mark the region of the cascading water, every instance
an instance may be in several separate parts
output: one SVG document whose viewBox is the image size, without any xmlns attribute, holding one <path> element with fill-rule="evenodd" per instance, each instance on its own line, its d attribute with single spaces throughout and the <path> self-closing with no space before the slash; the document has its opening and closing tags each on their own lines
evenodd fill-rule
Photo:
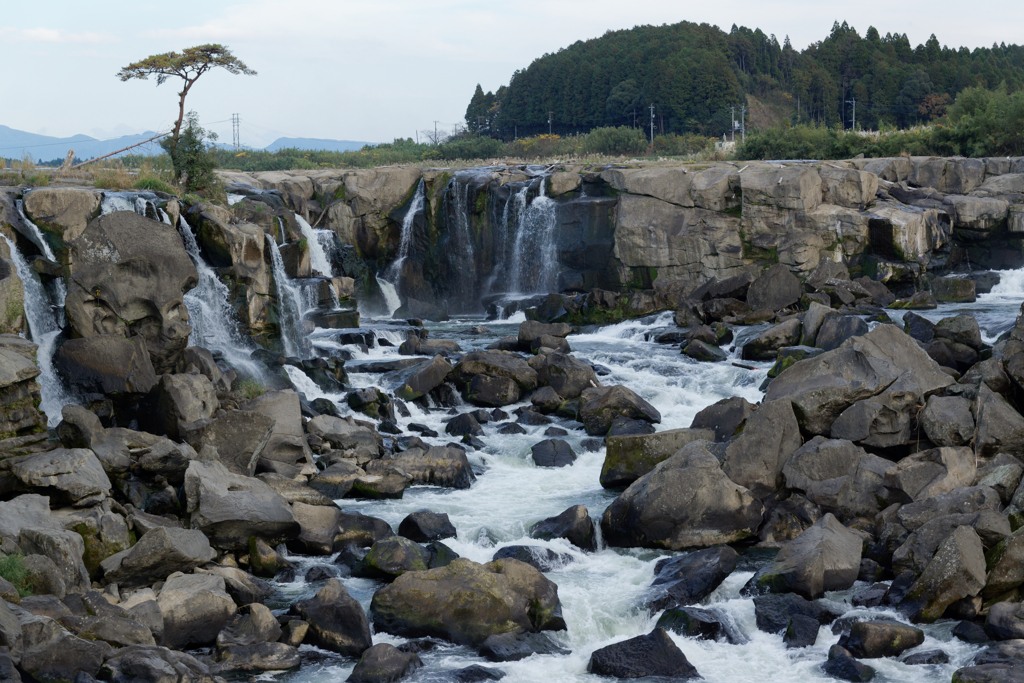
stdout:
<svg viewBox="0 0 1024 683">
<path fill-rule="evenodd" d="M 556 203 L 545 194 L 545 180 L 542 176 L 539 183 L 539 195 L 520 214 L 521 220 L 516 230 L 511 259 L 511 266 L 506 291 L 519 294 L 547 293 L 555 290 L 557 285 L 558 265 L 556 244 L 557 230 Z"/>
<path fill-rule="evenodd" d="M 267 240 L 271 256 L 272 274 L 275 285 L 279 307 L 279 317 L 280 333 L 286 356 L 300 356 L 300 340 L 302 336 L 301 325 L 303 310 L 303 296 L 301 291 L 287 275 L 279 248 L 273 240 Z"/>
<path fill-rule="evenodd" d="M 470 310 L 474 308 L 479 294 L 477 286 L 477 267 L 470 223 L 469 186 L 477 172 L 460 172 L 453 177 L 446 191 L 446 207 L 450 241 L 444 254 L 453 280 L 452 295 L 450 302 L 455 310 Z"/>
<path fill-rule="evenodd" d="M 392 317 L 397 310 L 401 307 L 401 301 L 396 288 L 395 284 L 378 276 L 376 279 L 384 298 L 384 302 L 387 309 L 387 316 Z"/>
<path fill-rule="evenodd" d="M 38 274 L 28 263 L 18 248 L 6 235 L 2 235 L 8 245 L 13 263 L 24 288 L 24 310 L 31 338 L 38 345 L 37 354 L 37 361 L 40 371 L 39 379 L 41 398 L 40 409 L 47 415 L 49 427 L 54 427 L 62 421 L 61 410 L 65 404 L 76 402 L 54 370 L 52 362 L 56 339 L 60 333 L 53 307 L 48 299 Z M 63 309 L 63 300 L 58 308 Z"/>
<path fill-rule="evenodd" d="M 23 200 L 17 200 L 16 205 L 20 216 L 24 224 L 31 232 L 34 243 L 40 248 L 45 258 L 54 263 L 58 262 L 53 251 L 45 239 L 40 229 L 25 215 Z M 63 326 L 65 322 L 65 313 L 64 306 L 66 295 L 66 286 L 63 279 L 58 278 L 53 281 L 54 293 L 54 304 L 56 309 L 58 326 Z"/>
<path fill-rule="evenodd" d="M 425 182 L 421 179 L 418 184 L 417 189 L 409 208 L 403 219 L 398 256 L 388 269 L 385 279 L 397 287 L 398 279 L 401 275 L 403 263 L 408 257 L 414 225 L 415 218 L 423 209 L 425 202 Z"/>
<path fill-rule="evenodd" d="M 330 278 L 334 276 L 333 271 L 322 244 L 319 233 L 324 232 L 330 233 L 330 230 L 316 230 L 305 220 L 300 215 L 295 214 L 296 220 L 300 228 L 301 233 L 307 242 L 310 255 L 311 268 L 326 277 Z"/>
<path fill-rule="evenodd" d="M 186 251 L 194 262 L 199 276 L 199 281 L 196 287 L 184 295 L 184 302 L 190 314 L 190 324 L 193 329 L 188 344 L 220 352 L 228 363 L 237 370 L 243 370 L 250 375 L 258 376 L 262 373 L 260 364 L 250 360 L 250 354 L 256 347 L 249 338 L 241 332 L 229 302 L 230 294 L 227 285 L 218 278 L 215 272 L 202 258 L 198 244 L 186 219 L 180 217 L 179 229 Z"/>
</svg>

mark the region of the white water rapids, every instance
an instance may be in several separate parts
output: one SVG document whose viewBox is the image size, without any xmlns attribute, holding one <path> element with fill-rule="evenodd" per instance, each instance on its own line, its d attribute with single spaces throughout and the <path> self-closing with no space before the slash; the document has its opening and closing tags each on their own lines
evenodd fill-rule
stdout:
<svg viewBox="0 0 1024 683">
<path fill-rule="evenodd" d="M 530 446 L 544 437 L 545 426 L 526 426 L 527 435 L 500 435 L 494 422 L 484 425 L 486 449 L 468 452 L 479 478 L 468 491 L 413 486 L 401 500 L 377 501 L 339 500 L 340 507 L 383 518 L 395 528 L 408 513 L 423 509 L 447 513 L 458 531 L 458 538 L 443 541 L 463 557 L 485 563 L 503 546 L 517 544 L 543 546 L 572 556 L 574 561 L 545 575 L 557 584 L 568 631 L 549 635 L 572 652 L 569 656 L 533 656 L 517 662 L 488 663 L 468 648 L 445 645 L 419 655 L 426 666 L 405 680 L 423 683 L 447 679 L 442 672 L 478 664 L 506 671 L 508 683 L 601 681 L 585 670 L 594 649 L 652 631 L 658 618 L 637 607 L 653 579 L 656 560 L 672 554 L 649 550 L 604 548 L 589 555 L 561 540 L 542 541 L 529 538 L 528 527 L 575 504 L 585 504 L 596 521 L 617 494 L 602 489 L 598 481 L 605 450 L 587 454 L 580 445 L 586 435 L 566 420 L 556 419 L 579 457 L 572 466 L 555 469 L 536 468 L 530 458 Z M 624 383 L 653 404 L 663 414 L 659 430 L 688 427 L 696 412 L 722 398 L 739 394 L 753 403 L 763 397 L 758 388 L 770 363 L 760 363 L 757 372 L 722 363 L 696 363 L 680 354 L 677 346 L 644 341 L 672 323 L 669 313 L 568 337 L 575 355 L 607 368 L 610 374 L 600 378 L 606 384 Z M 670 635 L 705 680 L 714 683 L 803 683 L 831 681 L 820 669 L 830 646 L 840 638 L 822 626 L 815 646 L 787 651 L 780 635 L 757 631 L 752 600 L 738 595 L 751 572 L 737 571 L 705 602 L 726 613 L 749 640 L 742 646 Z M 890 658 L 865 661 L 877 670 L 876 682 L 949 681 L 953 672 L 970 660 L 979 648 L 951 637 L 952 621 L 922 627 L 928 636 L 918 650 L 942 649 L 950 656 L 950 665 L 911 666 Z M 503 320 L 483 323 L 492 333 L 478 337 L 459 333 L 482 320 L 467 318 L 431 326 L 431 338 L 455 338 L 465 351 L 481 348 L 502 335 L 514 334 L 518 325 Z M 990 325 L 985 334 L 993 338 L 1011 326 L 1024 298 L 1024 289 L 982 295 L 972 309 L 986 311 Z M 301 683 L 322 683 L 345 680 L 355 661 L 325 654 L 322 661 L 276 678 Z M 296 582 L 279 585 L 278 608 L 317 592 L 321 584 L 306 584 L 301 576 L 314 565 L 330 565 L 334 558 L 292 557 L 298 566 Z M 411 417 L 398 419 L 403 428 L 411 422 L 423 423 L 443 436 L 424 440 L 437 446 L 454 440 L 443 434 L 447 410 L 425 411 L 410 403 Z M 337 402 L 343 415 L 350 412 L 341 395 L 324 395 L 299 369 L 288 367 L 293 384 L 309 398 L 325 396 Z M 346 588 L 368 609 L 373 592 L 383 584 L 369 579 L 343 578 Z M 835 611 L 897 617 L 892 610 L 851 608 L 848 601 L 853 590 L 827 595 Z M 356 360 L 398 358 L 395 347 L 384 347 L 356 353 Z M 380 375 L 352 373 L 351 378 L 355 387 L 382 386 Z M 405 639 L 374 633 L 374 642 L 402 643 Z M 1004 274 L 1004 284 L 1024 276 L 1024 270 Z M 755 332 L 753 328 L 736 328 L 743 338 Z"/>
</svg>

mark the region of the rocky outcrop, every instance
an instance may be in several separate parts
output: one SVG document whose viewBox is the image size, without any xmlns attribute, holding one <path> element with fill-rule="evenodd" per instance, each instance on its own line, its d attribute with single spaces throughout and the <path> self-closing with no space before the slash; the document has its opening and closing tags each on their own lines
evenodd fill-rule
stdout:
<svg viewBox="0 0 1024 683">
<path fill-rule="evenodd" d="M 9 334 L 0 334 L 0 434 L 7 437 L 31 434 L 44 430 L 46 426 L 46 416 L 38 408 L 41 401 L 40 386 L 36 380 L 40 373 L 36 360 L 37 346 L 18 336 Z"/>
<path fill-rule="evenodd" d="M 171 226 L 142 217 L 133 212 L 116 212 L 94 219 L 69 245 L 66 309 L 69 322 L 76 336 L 85 337 L 108 334 L 129 338 L 137 334 L 144 337 L 153 367 L 159 373 L 173 370 L 187 344 L 191 329 L 182 296 L 197 284 L 198 274 L 177 233 Z"/>
</svg>

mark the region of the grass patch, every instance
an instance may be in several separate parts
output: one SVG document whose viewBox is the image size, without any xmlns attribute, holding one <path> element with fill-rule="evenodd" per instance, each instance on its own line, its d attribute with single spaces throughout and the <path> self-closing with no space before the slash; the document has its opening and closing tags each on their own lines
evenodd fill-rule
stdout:
<svg viewBox="0 0 1024 683">
<path fill-rule="evenodd" d="M 20 597 L 26 597 L 32 595 L 32 585 L 28 575 L 28 571 L 24 564 L 24 557 L 18 554 L 12 555 L 7 555 L 0 552 L 0 576 L 12 584 L 18 590 Z"/>
<path fill-rule="evenodd" d="M 245 379 L 238 382 L 237 391 L 247 400 L 252 400 L 266 393 L 267 389 L 265 385 L 254 379 Z"/>
</svg>

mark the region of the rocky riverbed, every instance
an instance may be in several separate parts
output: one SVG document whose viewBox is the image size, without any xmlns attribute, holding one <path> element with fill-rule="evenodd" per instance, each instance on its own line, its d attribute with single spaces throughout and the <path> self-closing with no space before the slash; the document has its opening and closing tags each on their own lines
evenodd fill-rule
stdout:
<svg viewBox="0 0 1024 683">
<path fill-rule="evenodd" d="M 490 311 L 436 321 L 384 316 L 358 297 L 369 277 L 407 309 L 440 310 L 371 273 L 333 228 L 315 228 L 319 212 L 282 192 L 249 186 L 226 207 L 140 193 L 123 195 L 70 188 L 5 195 L 1 291 L 9 305 L 0 345 L 4 437 L 0 444 L 0 553 L 0 669 L 5 680 L 211 681 L 249 675 L 293 681 L 583 681 L 610 678 L 765 680 L 1013 681 L 1024 671 L 1019 528 L 1024 518 L 1024 270 L 952 272 L 946 262 L 961 242 L 954 231 L 900 261 L 912 275 L 865 274 L 871 231 L 853 256 L 819 248 L 811 268 L 745 253 L 741 266 L 703 277 L 684 269 L 654 282 L 654 289 L 520 292 L 490 300 Z M 693 198 L 695 178 L 608 170 L 597 176 L 538 175 L 545 195 L 623 186 L 621 199 L 644 186 L 680 203 Z M 775 186 L 840 201 L 829 169 L 774 171 Z M 754 184 L 740 180 L 746 221 L 764 209 Z M 957 215 L 934 206 L 906 212 L 959 226 Z M 1012 239 L 1005 214 L 978 245 Z M 864 215 L 884 209 L 881 198 L 860 208 Z M 788 191 L 774 191 L 772 203 L 796 201 Z"/>
</svg>

